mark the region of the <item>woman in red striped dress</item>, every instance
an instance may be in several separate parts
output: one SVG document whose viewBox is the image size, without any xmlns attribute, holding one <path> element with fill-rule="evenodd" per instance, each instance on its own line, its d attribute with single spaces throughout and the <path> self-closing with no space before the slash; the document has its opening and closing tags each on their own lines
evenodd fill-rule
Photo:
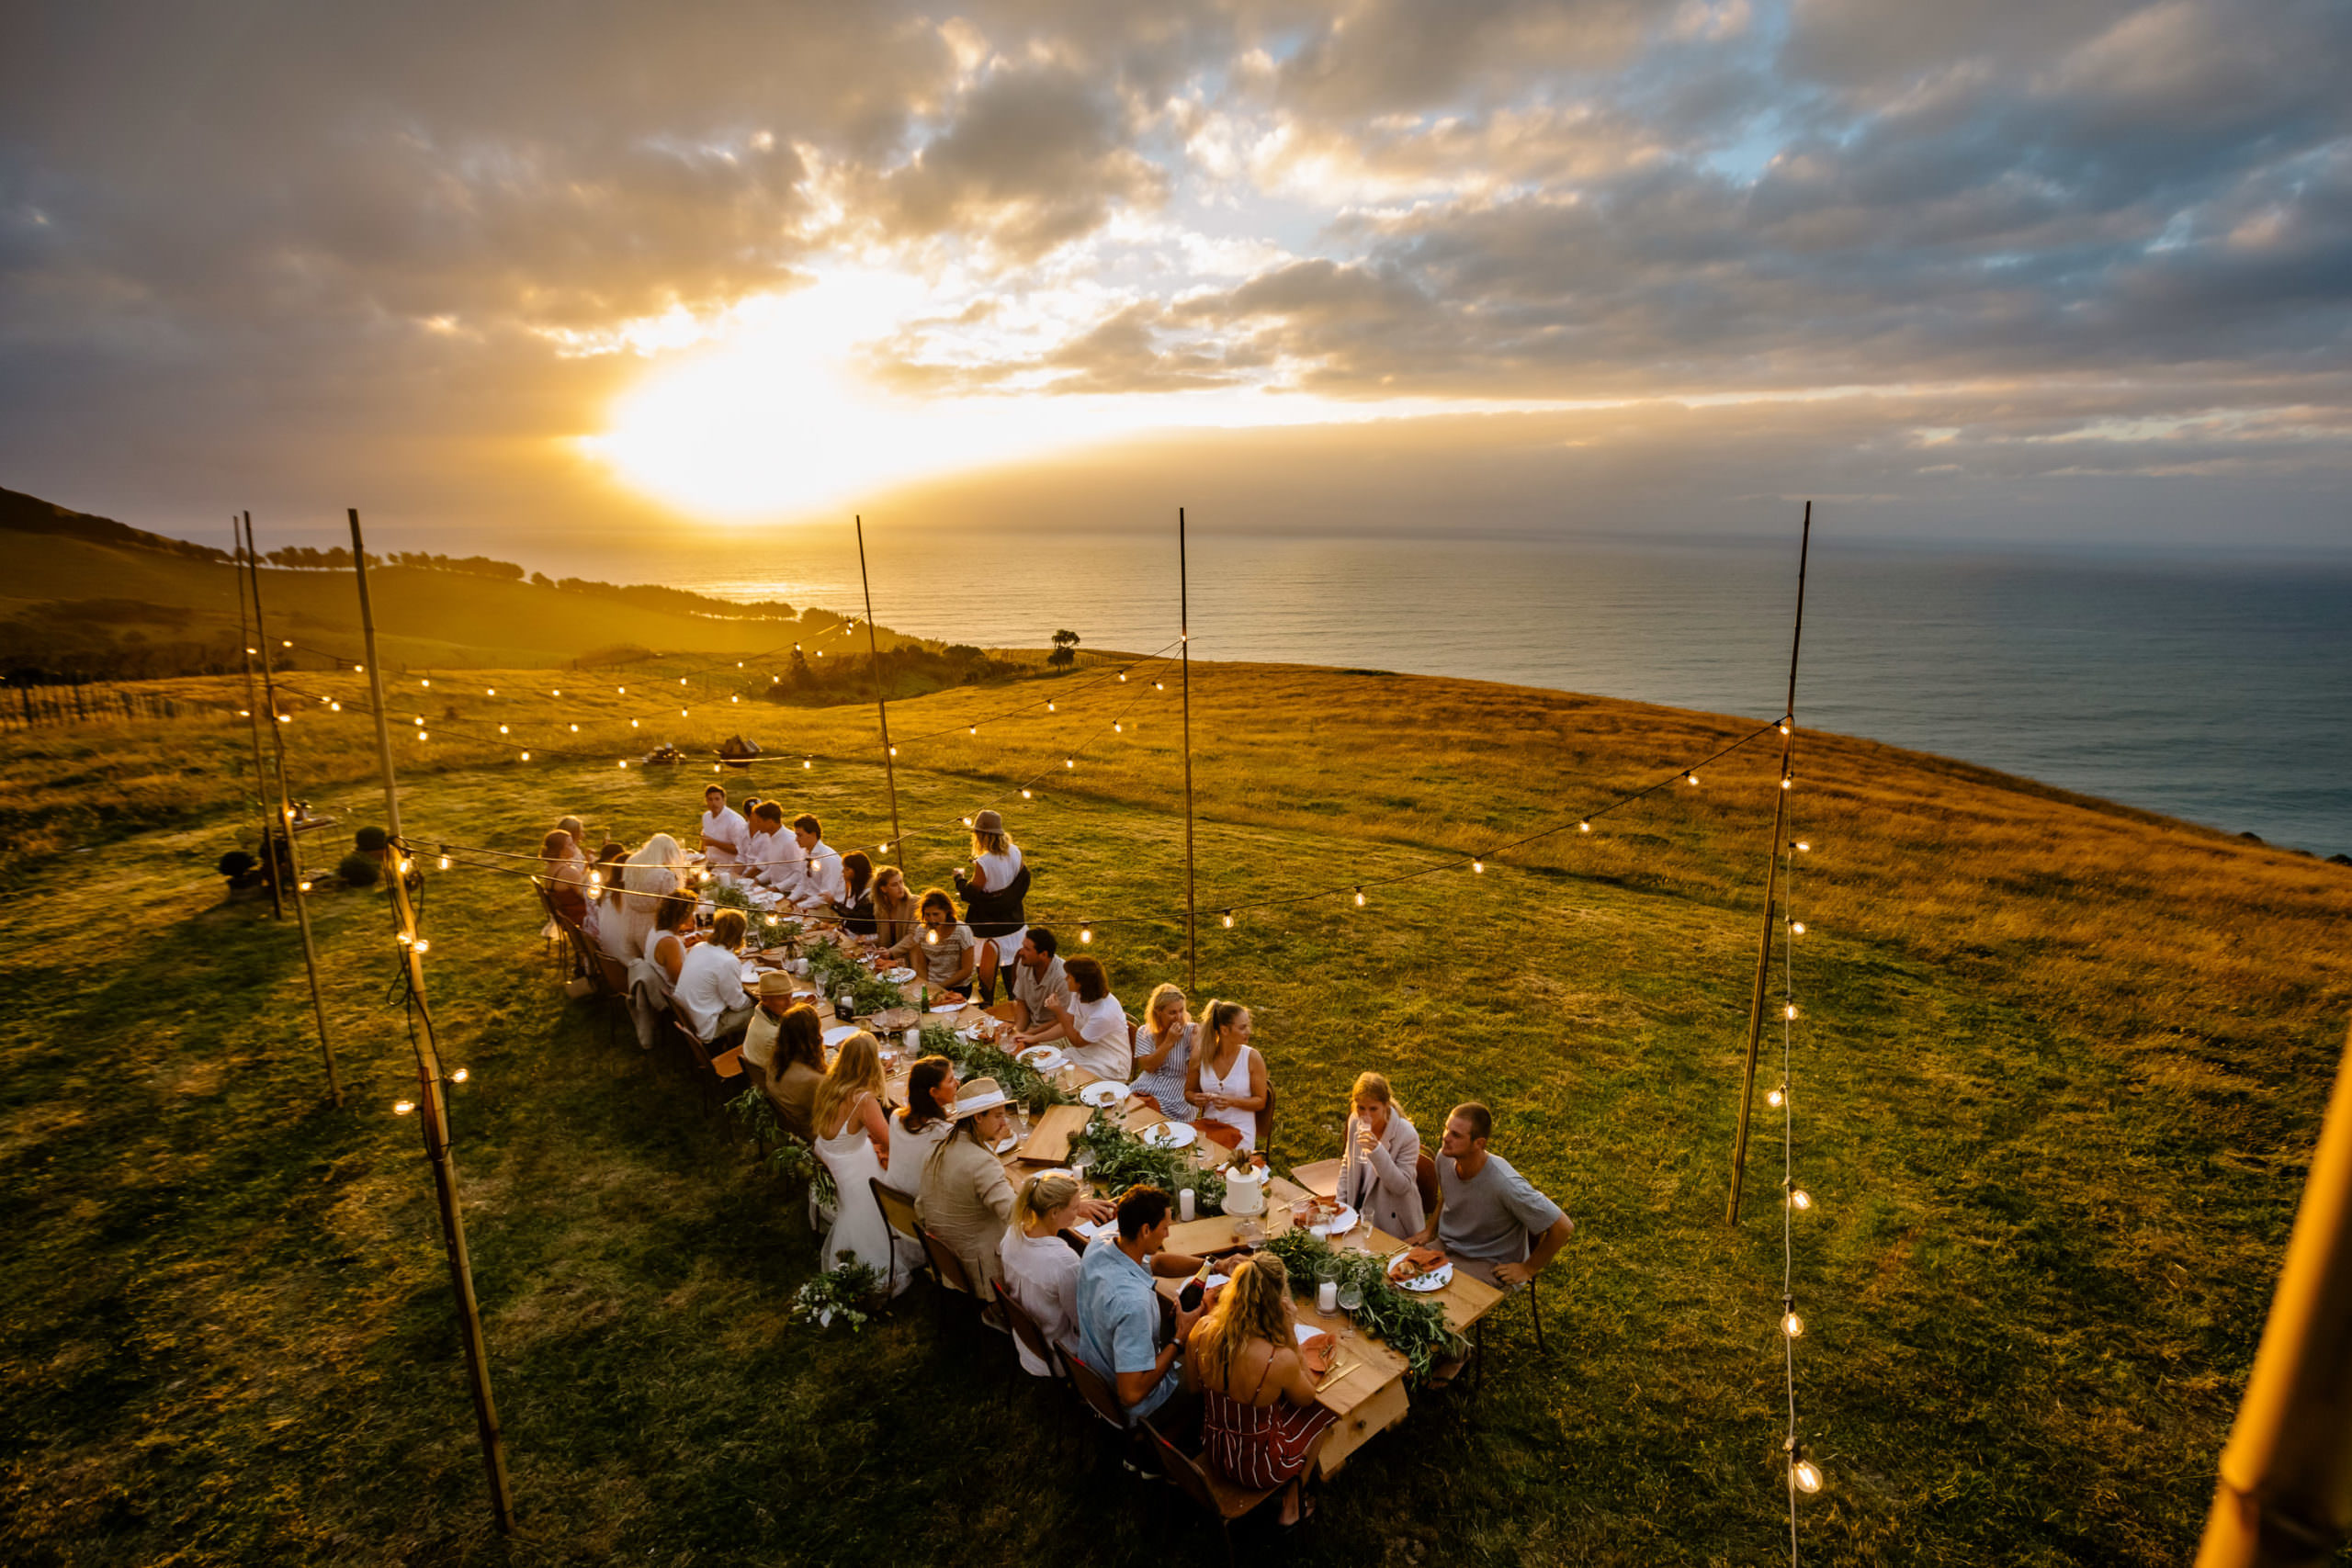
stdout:
<svg viewBox="0 0 2352 1568">
<path fill-rule="evenodd" d="M 1296 1523 L 1305 1506 L 1300 1482 L 1317 1440 L 1337 1417 L 1320 1404 L 1297 1347 L 1286 1269 L 1278 1257 L 1259 1253 L 1236 1266 L 1219 1298 L 1193 1330 L 1189 1354 L 1202 1390 L 1204 1431 L 1208 1462 L 1238 1484 L 1260 1490 L 1285 1486 L 1282 1523 Z"/>
</svg>

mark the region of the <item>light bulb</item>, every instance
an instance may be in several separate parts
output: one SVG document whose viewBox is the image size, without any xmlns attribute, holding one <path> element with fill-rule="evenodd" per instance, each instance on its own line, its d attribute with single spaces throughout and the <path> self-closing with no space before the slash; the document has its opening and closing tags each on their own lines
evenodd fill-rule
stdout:
<svg viewBox="0 0 2352 1568">
<path fill-rule="evenodd" d="M 399 870 L 401 874 L 406 875 L 413 870 L 413 861 L 403 858 L 399 863 Z"/>
<path fill-rule="evenodd" d="M 429 739 L 429 735 L 424 731 L 420 729 L 417 733 L 416 738 L 420 742 Z"/>
<path fill-rule="evenodd" d="M 1360 887 L 1354 891 L 1354 902 L 1357 907 L 1363 907 L 1366 903 L 1366 897 Z"/>
<path fill-rule="evenodd" d="M 444 871 L 450 870 L 452 863 L 451 857 L 444 853 L 438 860 L 438 869 Z"/>
<path fill-rule="evenodd" d="M 631 718 L 631 724 L 632 728 L 639 728 L 639 721 L 635 718 Z"/>
<path fill-rule="evenodd" d="M 1222 918 L 1222 923 L 1227 929 L 1234 926 L 1234 917 L 1230 911 L 1226 911 Z"/>
<path fill-rule="evenodd" d="M 1155 690 L 1164 691 L 1164 682 L 1155 682 Z"/>
<path fill-rule="evenodd" d="M 1795 1312 L 1792 1311 L 1785 1314 L 1781 1321 L 1781 1326 L 1784 1333 L 1789 1338 L 1801 1337 L 1804 1331 L 1804 1325 L 1803 1320 Z"/>
<path fill-rule="evenodd" d="M 238 716 L 251 716 L 251 710 L 238 710 Z"/>
<path fill-rule="evenodd" d="M 418 727 L 422 728 L 425 722 L 424 718 L 421 716 L 415 716 L 413 722 Z"/>
<path fill-rule="evenodd" d="M 560 698 L 562 695 L 560 689 L 556 689 L 551 694 L 554 698 Z"/>
<path fill-rule="evenodd" d="M 497 694 L 495 688 L 487 688 L 487 695 L 493 697 Z"/>
<path fill-rule="evenodd" d="M 509 734 L 509 727 L 502 724 L 499 728 L 499 732 L 503 735 Z"/>
<path fill-rule="evenodd" d="M 329 705 L 332 711 L 339 712 L 341 710 L 339 701 L 331 701 Z"/>
<path fill-rule="evenodd" d="M 1809 852 L 1811 848 L 1809 841 L 1799 840 L 1795 847 L 1802 852 Z"/>
<path fill-rule="evenodd" d="M 744 661 L 738 661 L 738 666 L 736 666 L 740 669 L 744 667 L 743 662 Z"/>
<path fill-rule="evenodd" d="M 1029 799 L 1033 798 L 1033 793 L 1031 789 L 1024 787 L 1021 793 L 1023 799 Z"/>
<path fill-rule="evenodd" d="M 1114 721 L 1114 728 L 1115 732 L 1123 732 L 1123 725 L 1118 721 Z"/>
<path fill-rule="evenodd" d="M 280 714 L 276 716 L 277 722 L 282 724 L 290 722 L 290 714 Z"/>
<path fill-rule="evenodd" d="M 730 694 L 729 700 L 731 705 L 740 701 L 738 696 Z"/>
<path fill-rule="evenodd" d="M 1785 1007 L 1785 1018 L 1792 1020 L 1798 1016 L 1798 1008 L 1792 1002 Z"/>
<path fill-rule="evenodd" d="M 769 915 L 764 918 L 766 925 L 772 927 L 777 923 L 777 918 L 773 915 Z"/>
<path fill-rule="evenodd" d="M 429 677 L 422 680 L 421 683 L 423 687 L 429 688 L 431 684 Z"/>
<path fill-rule="evenodd" d="M 1074 759 L 1066 759 L 1066 769 L 1074 769 Z"/>
<path fill-rule="evenodd" d="M 1090 943 L 1092 940 L 1092 933 L 1090 928 L 1081 925 L 1080 935 L 1081 943 Z"/>
<path fill-rule="evenodd" d="M 411 1113 L 414 1109 L 413 1101 L 405 1100 L 401 1100 L 393 1102 L 392 1111 L 396 1116 L 405 1116 Z"/>
<path fill-rule="evenodd" d="M 890 756 L 895 757 L 898 753 L 898 748 L 894 745 L 888 749 Z"/>
<path fill-rule="evenodd" d="M 1684 776 L 1687 783 L 1695 787 L 1699 782 L 1694 773 L 1687 773 Z"/>
<path fill-rule="evenodd" d="M 804 758 L 804 770 L 812 770 L 813 766 L 813 760 Z"/>
<path fill-rule="evenodd" d="M 616 764 L 618 768 L 625 771 L 628 765 L 626 760 L 619 760 Z"/>
<path fill-rule="evenodd" d="M 365 666 L 360 664 L 355 664 L 354 669 L 355 673 L 365 672 Z"/>
<path fill-rule="evenodd" d="M 680 711 L 682 718 L 688 716 L 688 709 L 682 707 Z"/>
<path fill-rule="evenodd" d="M 419 938 L 413 943 L 413 951 L 420 954 L 424 953 L 429 951 L 430 944 L 427 939 Z"/>
<path fill-rule="evenodd" d="M 687 684 L 687 678 L 681 677 L 678 683 L 683 686 Z"/>
<path fill-rule="evenodd" d="M 1767 1100 L 1769 1105 L 1774 1108 L 1781 1108 L 1785 1104 L 1786 1097 L 1784 1089 L 1777 1087 L 1768 1091 Z"/>
<path fill-rule="evenodd" d="M 577 722 L 570 724 L 571 732 L 578 734 L 579 728 Z"/>
<path fill-rule="evenodd" d="M 977 725 L 969 727 L 969 733 L 973 736 L 977 737 L 978 731 Z"/>
<path fill-rule="evenodd" d="M 964 826 L 968 829 L 972 828 L 973 824 L 973 818 L 965 817 L 962 820 Z"/>
<path fill-rule="evenodd" d="M 1482 859 L 1474 858 L 1473 863 L 1474 873 L 1483 874 L 1484 867 Z"/>
<path fill-rule="evenodd" d="M 1793 921 L 1791 926 L 1792 934 L 1804 934 L 1806 929 L 1804 923 L 1801 921 Z"/>
<path fill-rule="evenodd" d="M 591 885 L 596 886 L 603 886 L 604 879 L 600 872 L 591 872 L 590 876 Z"/>
<path fill-rule="evenodd" d="M 616 693 L 619 694 L 626 694 L 626 686 L 616 686 Z"/>
<path fill-rule="evenodd" d="M 282 647 L 290 649 L 294 646 L 290 640 L 282 640 Z"/>
<path fill-rule="evenodd" d="M 451 1081 L 458 1083 L 463 1083 L 468 1081 L 469 1077 L 469 1069 L 461 1066 L 456 1069 L 451 1075 Z"/>
<path fill-rule="evenodd" d="M 1592 830 L 1590 821 L 1582 821 L 1578 824 L 1579 831 L 1589 833 Z"/>
<path fill-rule="evenodd" d="M 312 890 L 312 883 L 307 879 L 299 884 L 299 890 L 306 894 Z"/>
<path fill-rule="evenodd" d="M 527 761 L 531 760 L 531 754 L 529 750 L 525 750 L 520 753 L 520 760 L 524 761 Z"/>
<path fill-rule="evenodd" d="M 1792 1208 L 1799 1213 L 1809 1212 L 1813 1206 L 1813 1201 L 1808 1192 L 1802 1190 L 1792 1189 L 1790 1193 L 1789 1200 Z"/>
<path fill-rule="evenodd" d="M 926 931 L 926 942 L 932 945 L 936 945 L 940 939 L 936 929 Z"/>
<path fill-rule="evenodd" d="M 1057 711 L 1057 705 L 1054 701 L 1049 699 L 1047 705 L 1049 713 Z"/>
<path fill-rule="evenodd" d="M 1119 681 L 1124 684 L 1127 680 L 1127 676 L 1125 672 L 1121 672 L 1118 677 Z"/>
<path fill-rule="evenodd" d="M 1792 1468 L 1792 1475 L 1798 1490 L 1809 1494 L 1818 1493 L 1823 1483 L 1823 1475 L 1819 1469 L 1809 1460 L 1800 1459 Z"/>
<path fill-rule="evenodd" d="M 1791 733 L 1791 727 L 1788 723 L 1784 722 L 1778 726 L 1780 733 L 1785 736 Z"/>
</svg>

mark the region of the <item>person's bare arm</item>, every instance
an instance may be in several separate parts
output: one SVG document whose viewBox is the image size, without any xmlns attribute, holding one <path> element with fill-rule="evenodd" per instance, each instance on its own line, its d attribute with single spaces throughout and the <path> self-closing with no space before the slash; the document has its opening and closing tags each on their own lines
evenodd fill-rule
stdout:
<svg viewBox="0 0 2352 1568">
<path fill-rule="evenodd" d="M 861 1116 L 883 1168 L 888 1169 L 891 1151 L 888 1119 L 877 1099 L 868 1095 L 862 1103 Z"/>
<path fill-rule="evenodd" d="M 1565 1245 L 1573 1232 L 1573 1223 L 1563 1214 L 1542 1235 L 1529 1258 L 1521 1263 L 1504 1263 L 1496 1266 L 1494 1272 L 1498 1280 L 1505 1284 L 1517 1285 L 1532 1280 L 1547 1265 Z"/>
<path fill-rule="evenodd" d="M 1150 1053 L 1136 1052 L 1133 1061 L 1134 1068 L 1137 1076 L 1158 1071 L 1184 1034 L 1181 1028 L 1172 1032 L 1167 1043 Z M 1131 1038 L 1131 1044 L 1139 1044 L 1142 1039 L 1151 1037 L 1148 1029 L 1144 1029 Z"/>
<path fill-rule="evenodd" d="M 1189 1060 L 1187 1066 L 1184 1097 L 1188 1102 L 1201 1109 L 1209 1109 L 1213 1099 L 1201 1089 L 1204 1052 L 1194 1052 Z"/>
</svg>

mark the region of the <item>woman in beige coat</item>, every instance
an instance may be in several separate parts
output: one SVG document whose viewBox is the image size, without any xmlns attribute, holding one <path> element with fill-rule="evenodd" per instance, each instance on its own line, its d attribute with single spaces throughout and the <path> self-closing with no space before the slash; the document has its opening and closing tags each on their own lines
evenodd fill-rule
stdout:
<svg viewBox="0 0 2352 1568">
<path fill-rule="evenodd" d="M 1393 1236 L 1408 1237 L 1419 1233 L 1427 1222 L 1416 1179 L 1419 1143 L 1416 1130 L 1395 1100 L 1387 1080 L 1381 1074 L 1366 1072 L 1359 1076 L 1351 1092 L 1351 1113 L 1343 1136 L 1343 1154 L 1336 1196 L 1357 1210 L 1369 1224 Z"/>
</svg>

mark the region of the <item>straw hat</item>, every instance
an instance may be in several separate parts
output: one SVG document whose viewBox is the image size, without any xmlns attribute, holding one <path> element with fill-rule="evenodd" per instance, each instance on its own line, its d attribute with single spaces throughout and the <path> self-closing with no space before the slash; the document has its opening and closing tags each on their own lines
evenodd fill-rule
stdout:
<svg viewBox="0 0 2352 1568">
<path fill-rule="evenodd" d="M 783 970 L 767 970 L 761 973 L 758 983 L 758 995 L 763 1001 L 775 1000 L 788 1000 L 795 993 L 792 976 Z"/>
<path fill-rule="evenodd" d="M 992 809 L 985 809 L 976 814 L 972 823 L 972 832 L 987 834 L 998 834 L 1003 831 L 1002 818 L 1000 813 Z"/>
<path fill-rule="evenodd" d="M 962 1083 L 951 1116 L 952 1120 L 959 1121 L 1010 1103 L 1009 1099 L 993 1077 L 984 1077 Z"/>
</svg>

